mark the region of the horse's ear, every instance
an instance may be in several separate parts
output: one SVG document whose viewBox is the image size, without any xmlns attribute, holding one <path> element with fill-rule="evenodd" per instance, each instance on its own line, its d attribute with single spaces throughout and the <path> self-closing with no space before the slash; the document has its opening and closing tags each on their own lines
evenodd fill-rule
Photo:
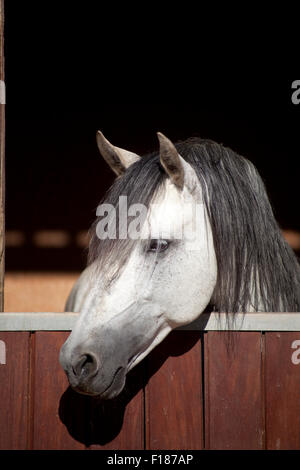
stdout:
<svg viewBox="0 0 300 470">
<path fill-rule="evenodd" d="M 104 136 L 100 131 L 97 131 L 96 138 L 98 147 L 101 154 L 106 161 L 117 176 L 121 176 L 125 172 L 127 168 L 135 162 L 142 158 L 136 154 L 126 150 L 117 147 L 112 145 Z"/>
<path fill-rule="evenodd" d="M 159 140 L 160 146 L 160 160 L 161 164 L 171 180 L 180 190 L 185 186 L 192 192 L 194 188 L 197 180 L 196 174 L 190 165 L 180 156 L 175 147 L 173 143 L 165 136 L 159 132 L 157 134 Z"/>
</svg>

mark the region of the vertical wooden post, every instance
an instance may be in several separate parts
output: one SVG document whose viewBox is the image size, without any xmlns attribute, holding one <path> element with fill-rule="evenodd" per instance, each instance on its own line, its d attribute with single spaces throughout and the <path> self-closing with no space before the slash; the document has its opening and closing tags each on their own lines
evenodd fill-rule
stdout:
<svg viewBox="0 0 300 470">
<path fill-rule="evenodd" d="M 4 311 L 4 285 L 5 263 L 4 257 L 5 249 L 5 150 L 5 96 L 4 73 L 4 0 L 0 0 L 0 311 Z"/>
</svg>

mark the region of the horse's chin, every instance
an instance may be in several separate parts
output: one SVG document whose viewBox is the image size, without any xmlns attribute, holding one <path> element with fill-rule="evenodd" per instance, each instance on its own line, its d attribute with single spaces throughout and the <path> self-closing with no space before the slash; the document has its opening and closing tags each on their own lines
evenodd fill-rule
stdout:
<svg viewBox="0 0 300 470">
<path fill-rule="evenodd" d="M 80 394 L 98 398 L 104 400 L 109 400 L 114 398 L 118 396 L 122 391 L 125 385 L 127 369 L 123 367 L 117 369 L 109 383 L 104 388 L 102 384 L 97 382 L 96 376 L 95 379 L 92 383 L 78 386 L 79 385 L 73 386 L 71 385 L 74 390 Z"/>
<path fill-rule="evenodd" d="M 100 399 L 107 400 L 112 399 L 118 396 L 122 391 L 125 385 L 126 380 L 126 376 L 127 370 L 123 367 L 121 371 L 116 374 L 113 381 L 109 387 L 97 395 Z"/>
</svg>

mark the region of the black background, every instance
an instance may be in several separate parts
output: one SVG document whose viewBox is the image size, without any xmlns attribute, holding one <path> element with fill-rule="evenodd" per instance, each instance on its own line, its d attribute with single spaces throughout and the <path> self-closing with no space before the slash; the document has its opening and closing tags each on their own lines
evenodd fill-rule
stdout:
<svg viewBox="0 0 300 470">
<path fill-rule="evenodd" d="M 234 71 L 225 63 L 219 64 L 217 57 L 211 57 L 209 62 L 202 55 L 203 45 L 199 44 L 195 55 L 188 44 L 178 48 L 178 34 L 165 35 L 167 46 L 163 41 L 161 27 L 163 22 L 156 17 L 147 25 L 144 12 L 129 24 L 116 5 L 118 23 L 112 12 L 108 14 L 101 5 L 98 9 L 79 2 L 11 2 L 5 1 L 6 109 L 6 230 L 22 230 L 26 235 L 26 245 L 18 248 L 8 248 L 6 254 L 6 269 L 31 270 L 70 270 L 84 268 L 86 253 L 74 244 L 66 249 L 39 249 L 31 243 L 33 231 L 44 229 L 64 229 L 75 235 L 80 230 L 87 230 L 94 219 L 97 204 L 114 179 L 113 174 L 99 156 L 95 139 L 96 130 L 100 129 L 113 144 L 142 154 L 157 148 L 156 132 L 161 131 L 175 141 L 195 134 L 221 142 L 253 161 L 264 180 L 278 221 L 282 228 L 300 230 L 298 173 L 300 106 L 293 105 L 291 99 L 291 84 L 298 76 L 284 79 L 275 74 L 262 74 L 259 67 L 251 62 L 247 73 L 240 71 L 238 62 Z"/>
</svg>

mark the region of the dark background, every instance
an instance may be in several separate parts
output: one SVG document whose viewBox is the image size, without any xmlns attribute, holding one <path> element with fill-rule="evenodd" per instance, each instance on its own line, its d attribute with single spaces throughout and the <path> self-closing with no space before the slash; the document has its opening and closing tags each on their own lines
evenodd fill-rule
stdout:
<svg viewBox="0 0 300 470">
<path fill-rule="evenodd" d="M 125 23 L 121 29 L 104 11 L 66 2 L 64 11 L 58 2 L 25 4 L 5 1 L 5 41 L 7 102 L 6 111 L 6 230 L 22 230 L 26 236 L 25 245 L 6 249 L 6 270 L 75 270 L 84 268 L 86 252 L 76 245 L 75 237 L 79 230 L 87 230 L 94 219 L 97 204 L 113 180 L 113 174 L 100 157 L 96 146 L 95 133 L 99 128 L 113 144 L 142 154 L 157 148 L 156 132 L 161 131 L 174 141 L 196 135 L 210 138 L 223 143 L 253 161 L 264 180 L 278 221 L 283 229 L 300 230 L 298 174 L 300 107 L 291 103 L 291 85 L 296 76 L 284 79 L 271 75 L 263 75 L 252 65 L 252 75 L 234 72 L 220 66 L 212 70 L 200 56 L 189 59 L 189 48 L 179 50 L 170 40 L 167 49 L 160 48 L 152 41 L 156 25 L 138 27 L 131 28 Z M 63 229 L 72 234 L 74 242 L 64 249 L 38 248 L 32 242 L 32 234 L 38 230 Z M 151 43 L 144 46 L 141 35 L 143 29 Z"/>
</svg>

